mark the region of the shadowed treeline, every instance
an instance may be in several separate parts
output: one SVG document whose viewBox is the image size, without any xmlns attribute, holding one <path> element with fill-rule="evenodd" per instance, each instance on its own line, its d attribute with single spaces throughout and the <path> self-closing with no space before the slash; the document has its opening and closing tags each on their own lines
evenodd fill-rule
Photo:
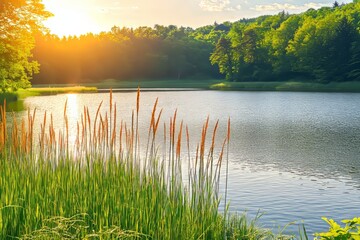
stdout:
<svg viewBox="0 0 360 240">
<path fill-rule="evenodd" d="M 33 83 L 67 83 L 92 82 L 107 79 L 129 80 L 142 78 L 155 79 L 210 78 L 219 77 L 216 67 L 210 65 L 209 57 L 213 47 L 211 43 L 197 40 L 192 36 L 194 30 L 187 28 L 178 28 L 174 26 L 155 26 L 155 28 L 142 27 L 135 29 L 113 27 L 110 32 L 104 32 L 97 35 L 91 34 L 60 39 L 55 36 L 38 36 L 34 56 L 41 65 L 41 73 L 34 78 Z"/>
<path fill-rule="evenodd" d="M 332 7 L 323 7 L 318 10 L 310 9 L 304 13 L 291 15 L 284 12 L 271 16 L 263 16 L 246 21 L 240 21 L 232 24 L 231 30 L 220 38 L 211 57 L 211 62 L 219 66 L 220 72 L 224 73 L 229 81 L 287 81 L 293 79 L 298 81 L 327 82 L 360 81 L 360 64 L 359 60 L 360 48 L 359 18 L 360 2 L 339 5 L 336 1 Z"/>
</svg>

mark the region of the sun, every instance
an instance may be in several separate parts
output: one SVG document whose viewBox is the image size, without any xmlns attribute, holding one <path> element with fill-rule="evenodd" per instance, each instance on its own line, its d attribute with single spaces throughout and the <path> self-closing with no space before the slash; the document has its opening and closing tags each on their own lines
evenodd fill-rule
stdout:
<svg viewBox="0 0 360 240">
<path fill-rule="evenodd" d="M 65 1 L 47 0 L 42 1 L 45 5 L 47 10 L 54 14 L 54 16 L 45 21 L 44 24 L 49 29 L 51 33 L 59 36 L 78 35 L 85 34 L 89 32 L 95 32 L 93 33 L 99 32 L 98 25 L 92 16 L 92 13 L 86 7 L 78 5 Z"/>
</svg>

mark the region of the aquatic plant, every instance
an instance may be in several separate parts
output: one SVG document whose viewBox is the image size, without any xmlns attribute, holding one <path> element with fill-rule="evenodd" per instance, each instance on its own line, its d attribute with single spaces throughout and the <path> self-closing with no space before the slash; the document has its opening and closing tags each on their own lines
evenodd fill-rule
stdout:
<svg viewBox="0 0 360 240">
<path fill-rule="evenodd" d="M 159 239 L 259 239 L 270 236 L 268 231 L 254 227 L 254 222 L 248 225 L 244 217 L 228 217 L 228 208 L 223 212 L 219 212 L 219 204 L 223 196 L 219 190 L 221 167 L 228 159 L 227 155 L 230 138 L 230 120 L 227 127 L 228 131 L 217 153 L 215 148 L 218 122 L 210 133 L 208 117 L 202 128 L 201 137 L 194 157 L 190 153 L 190 134 L 187 126 L 177 119 L 177 110 L 166 124 L 161 125 L 162 109 L 158 110 L 158 99 L 154 103 L 149 125 L 146 151 L 140 155 L 139 111 L 140 107 L 140 90 L 138 90 L 136 108 L 131 114 L 133 120 L 128 124 L 117 117 L 117 106 L 110 91 L 110 103 L 105 114 L 100 111 L 102 104 L 99 105 L 95 117 L 91 118 L 88 107 L 84 107 L 77 129 L 74 144 L 69 141 L 69 121 L 67 115 L 67 102 L 64 108 L 64 129 L 54 129 L 53 116 L 45 113 L 41 123 L 39 135 L 34 133 L 36 110 L 28 111 L 27 118 L 19 122 L 14 117 L 12 129 L 7 127 L 5 105 L 0 110 L 0 238 L 41 239 L 120 239 L 124 238 Z M 167 151 L 159 155 L 159 146 Z M 207 145 L 208 134 L 211 138 L 210 145 Z M 184 145 L 188 154 L 184 154 L 182 149 Z"/>
</svg>

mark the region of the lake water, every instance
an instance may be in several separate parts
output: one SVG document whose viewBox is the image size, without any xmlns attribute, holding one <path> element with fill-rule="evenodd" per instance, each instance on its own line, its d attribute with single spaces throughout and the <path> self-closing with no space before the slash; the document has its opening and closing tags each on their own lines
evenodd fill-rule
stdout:
<svg viewBox="0 0 360 240">
<path fill-rule="evenodd" d="M 178 112 L 178 118 L 183 120 L 189 127 L 192 141 L 196 142 L 199 138 L 202 125 L 209 115 L 213 127 L 216 120 L 220 120 L 220 139 L 225 135 L 227 118 L 231 118 L 231 136 L 229 178 L 229 197 L 232 211 L 247 212 L 250 217 L 254 217 L 258 211 L 265 213 L 260 220 L 261 226 L 278 229 L 295 220 L 296 224 L 287 228 L 286 232 L 297 232 L 298 224 L 304 223 L 309 233 L 327 230 L 327 224 L 321 220 L 322 215 L 337 220 L 360 216 L 360 94 L 342 93 L 245 92 L 201 91 L 155 91 L 141 93 L 140 128 L 147 132 L 151 110 L 156 98 L 159 97 L 159 108 L 164 108 L 163 121 L 168 122 L 176 108 Z M 68 114 L 71 128 L 75 130 L 75 123 L 79 118 L 84 105 L 89 107 L 90 115 L 95 116 L 98 105 L 103 101 L 102 112 L 108 111 L 109 94 L 74 94 L 27 98 L 24 103 L 27 108 L 37 109 L 37 118 L 40 122 L 45 111 L 54 115 L 56 128 L 64 128 L 63 109 L 66 99 L 68 99 Z M 120 92 L 112 94 L 118 110 L 117 115 L 130 123 L 132 110 L 136 105 L 136 92 Z M 27 112 L 16 112 L 16 117 L 26 116 Z"/>
</svg>

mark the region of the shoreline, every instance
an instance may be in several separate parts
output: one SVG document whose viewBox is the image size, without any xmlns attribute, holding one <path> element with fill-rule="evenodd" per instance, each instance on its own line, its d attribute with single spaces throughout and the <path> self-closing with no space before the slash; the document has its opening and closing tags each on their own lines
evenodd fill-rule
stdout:
<svg viewBox="0 0 360 240">
<path fill-rule="evenodd" d="M 37 84 L 28 89 L 19 89 L 18 91 L 9 93 L 0 93 L 0 100 L 1 104 L 5 98 L 7 102 L 14 102 L 32 96 L 41 96 L 61 94 L 80 93 L 103 93 L 108 92 L 112 89 L 113 92 L 135 92 L 139 86 L 143 92 L 183 91 L 206 91 L 210 90 L 219 91 L 244 91 L 252 92 L 256 91 L 283 92 L 306 92 L 351 93 L 360 93 L 360 82 L 348 82 L 336 83 L 338 82 L 324 83 L 296 82 L 292 81 L 282 82 L 228 82 L 210 79 L 208 80 L 153 80 L 131 81 L 124 81 L 106 80 L 100 83 L 66 84 Z"/>
<path fill-rule="evenodd" d="M 301 82 L 297 81 L 275 82 L 229 82 L 222 80 L 207 79 L 205 80 L 144 80 L 122 81 L 118 81 L 112 79 L 97 83 L 60 84 L 48 85 L 33 85 L 32 89 L 36 90 L 40 88 L 62 88 L 78 86 L 82 86 L 86 88 L 96 88 L 96 91 L 101 92 L 111 91 L 110 89 L 118 91 L 133 91 L 139 87 L 144 91 L 187 91 L 210 90 L 233 91 L 276 91 L 299 92 L 347 92 L 360 93 L 360 82 L 337 82 L 323 83 Z"/>
</svg>

